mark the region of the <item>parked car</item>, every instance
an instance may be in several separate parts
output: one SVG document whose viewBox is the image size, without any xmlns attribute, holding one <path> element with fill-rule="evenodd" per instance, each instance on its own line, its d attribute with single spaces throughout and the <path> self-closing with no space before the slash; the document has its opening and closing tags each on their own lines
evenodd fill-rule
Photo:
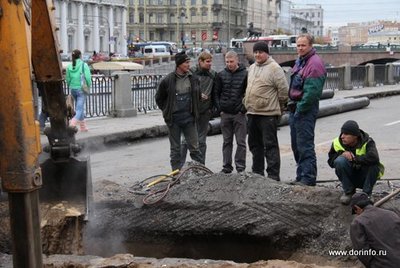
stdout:
<svg viewBox="0 0 400 268">
<path fill-rule="evenodd" d="M 126 55 L 121 54 L 117 53 L 116 53 L 111 56 L 111 60 L 129 60 L 129 57 Z"/>
</svg>

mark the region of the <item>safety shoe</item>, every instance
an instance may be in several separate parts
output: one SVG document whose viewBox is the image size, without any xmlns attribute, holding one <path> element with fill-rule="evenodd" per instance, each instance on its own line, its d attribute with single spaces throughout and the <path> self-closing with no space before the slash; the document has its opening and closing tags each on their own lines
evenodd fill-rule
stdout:
<svg viewBox="0 0 400 268">
<path fill-rule="evenodd" d="M 352 197 L 352 196 L 351 192 L 350 194 L 343 193 L 341 197 L 340 198 L 340 202 L 344 205 L 349 205 Z"/>
<path fill-rule="evenodd" d="M 223 168 L 221 171 L 221 173 L 229 174 L 232 173 L 232 170 L 226 169 L 228 168 Z"/>
</svg>

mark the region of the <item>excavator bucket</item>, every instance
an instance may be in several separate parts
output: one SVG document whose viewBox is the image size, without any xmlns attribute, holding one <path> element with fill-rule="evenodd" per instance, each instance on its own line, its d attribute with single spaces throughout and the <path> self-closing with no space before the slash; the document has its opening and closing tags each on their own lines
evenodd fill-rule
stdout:
<svg viewBox="0 0 400 268">
<path fill-rule="evenodd" d="M 40 190 L 40 201 L 52 204 L 63 203 L 66 207 L 75 209 L 84 215 L 84 219 L 88 220 L 90 213 L 90 206 L 92 203 L 93 198 L 91 172 L 90 157 L 88 156 L 70 157 L 67 161 L 57 162 L 50 158 L 48 153 L 42 153 L 39 159 L 42 172 L 42 176 L 43 184 Z"/>
</svg>

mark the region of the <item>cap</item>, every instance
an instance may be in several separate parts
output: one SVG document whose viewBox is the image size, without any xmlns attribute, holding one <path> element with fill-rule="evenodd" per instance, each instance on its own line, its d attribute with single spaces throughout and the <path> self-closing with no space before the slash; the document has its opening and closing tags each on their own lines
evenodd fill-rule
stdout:
<svg viewBox="0 0 400 268">
<path fill-rule="evenodd" d="M 359 127 L 357 123 L 358 122 L 356 122 L 352 120 L 347 120 L 343 125 L 341 129 L 341 133 L 349 134 L 355 136 L 360 136 L 361 134 Z"/>
<path fill-rule="evenodd" d="M 260 51 L 261 51 L 265 52 L 269 54 L 269 49 L 268 44 L 263 41 L 259 41 L 255 43 L 253 47 L 253 52 Z"/>
<path fill-rule="evenodd" d="M 182 52 L 176 54 L 175 56 L 175 60 L 176 66 L 178 66 L 187 61 L 191 59 L 190 58 L 185 52 L 186 51 L 182 51 Z"/>
<path fill-rule="evenodd" d="M 352 209 L 352 214 L 355 214 L 355 212 L 353 208 L 354 205 L 360 206 L 362 203 L 364 208 L 366 202 L 367 203 L 371 203 L 372 205 L 372 202 L 367 194 L 363 192 L 358 192 L 354 194 L 353 195 L 350 202 L 350 206 Z"/>
</svg>

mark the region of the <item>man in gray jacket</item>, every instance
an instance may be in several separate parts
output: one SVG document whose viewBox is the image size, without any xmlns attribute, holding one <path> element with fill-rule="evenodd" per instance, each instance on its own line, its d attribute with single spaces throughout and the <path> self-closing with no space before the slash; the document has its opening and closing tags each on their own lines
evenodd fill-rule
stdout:
<svg viewBox="0 0 400 268">
<path fill-rule="evenodd" d="M 268 165 L 266 170 L 269 178 L 278 181 L 280 180 L 280 154 L 277 133 L 278 122 L 288 98 L 288 83 L 283 70 L 269 55 L 269 48 L 266 42 L 260 41 L 254 45 L 253 49 L 255 61 L 249 68 L 247 86 L 244 102 L 245 108 L 247 109 L 248 127 L 248 144 L 253 157 L 252 171 L 263 176 L 265 167 L 264 156 Z"/>
<path fill-rule="evenodd" d="M 351 224 L 350 231 L 350 235 L 354 250 L 356 250 L 358 259 L 367 267 L 375 268 L 396 268 L 400 267 L 400 218 L 395 212 L 373 206 L 371 201 L 366 193 L 360 192 L 353 195 L 350 203 L 353 213 L 357 215 Z"/>
</svg>

